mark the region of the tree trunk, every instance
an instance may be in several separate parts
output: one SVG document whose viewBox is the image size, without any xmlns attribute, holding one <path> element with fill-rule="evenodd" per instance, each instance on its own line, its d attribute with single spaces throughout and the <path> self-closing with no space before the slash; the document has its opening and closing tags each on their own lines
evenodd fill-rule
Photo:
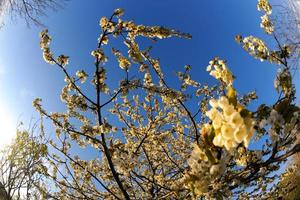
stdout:
<svg viewBox="0 0 300 200">
<path fill-rule="evenodd" d="M 4 185 L 0 182 L 0 200 L 9 200 L 9 197 L 6 190 L 5 189 Z"/>
</svg>

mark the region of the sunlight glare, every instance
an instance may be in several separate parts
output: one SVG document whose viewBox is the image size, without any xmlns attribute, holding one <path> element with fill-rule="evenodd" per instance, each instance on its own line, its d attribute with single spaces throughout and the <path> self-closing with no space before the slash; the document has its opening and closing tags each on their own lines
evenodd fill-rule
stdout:
<svg viewBox="0 0 300 200">
<path fill-rule="evenodd" d="M 6 109 L 5 108 L 1 102 L 0 107 L 0 145 L 0 149 L 3 148 L 4 145 L 10 144 L 10 143 L 14 136 L 16 132 L 16 126 L 13 122 L 12 118 L 8 110 Z"/>
</svg>

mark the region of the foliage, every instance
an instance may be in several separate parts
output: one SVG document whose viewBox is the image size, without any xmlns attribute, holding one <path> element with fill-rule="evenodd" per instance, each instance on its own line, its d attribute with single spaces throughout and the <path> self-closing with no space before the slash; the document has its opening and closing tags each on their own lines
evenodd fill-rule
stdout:
<svg viewBox="0 0 300 200">
<path fill-rule="evenodd" d="M 47 151 L 47 146 L 40 141 L 38 137 L 34 136 L 30 132 L 26 131 L 17 130 L 16 137 L 12 143 L 12 144 L 1 150 L 0 155 L 1 155 L 0 162 L 0 192 L 1 200 L 37 199 L 40 199 L 40 194 L 37 188 L 41 182 L 40 183 L 41 178 L 39 175 L 40 168 L 42 165 L 42 157 L 46 155 Z"/>
<path fill-rule="evenodd" d="M 258 10 L 263 12 L 261 26 L 277 45 L 275 49 L 270 49 L 263 40 L 253 36 L 243 37 L 239 35 L 235 38 L 249 54 L 258 59 L 276 64 L 280 70 L 275 78 L 275 88 L 279 94 L 278 100 L 272 105 L 261 104 L 254 112 L 247 108 L 250 102 L 258 96 L 253 92 L 240 97 L 234 86 L 234 77 L 225 60 L 215 58 L 208 64 L 207 71 L 220 82 L 215 86 L 203 85 L 192 79 L 190 72 L 192 66 L 186 65 L 183 72 L 178 72 L 179 89 L 169 83 L 158 59 L 151 56 L 151 47 L 143 47 L 136 42 L 141 37 L 156 40 L 174 37 L 192 38 L 187 34 L 159 26 L 150 26 L 138 25 L 131 21 L 123 21 L 123 9 L 117 9 L 110 18 L 103 17 L 100 21 L 102 33 L 98 39 L 98 46 L 91 54 L 94 58 L 94 73 L 88 74 L 89 70 L 79 69 L 74 76 L 68 72 L 69 57 L 65 55 L 55 56 L 50 47 L 51 37 L 46 29 L 40 35 L 41 40 L 40 44 L 45 61 L 60 68 L 65 77 L 66 85 L 62 88 L 61 99 L 66 104 L 66 111 L 49 113 L 41 105 L 41 98 L 32 102 L 41 115 L 51 120 L 55 128 L 56 138 L 50 141 L 50 151 L 42 175 L 53 184 L 53 188 L 40 188 L 45 193 L 56 199 L 190 199 L 194 198 L 219 199 L 237 198 L 244 199 L 255 198 L 266 199 L 275 189 L 271 187 L 282 178 L 276 174 L 288 157 L 300 151 L 300 144 L 294 142 L 299 132 L 299 107 L 295 105 L 295 91 L 289 64 L 289 59 L 292 53 L 288 44 L 282 46 L 274 33 L 275 28 L 270 19 L 272 8 L 267 0 L 258 0 Z M 118 87 L 111 83 L 117 78 L 108 76 L 109 41 L 116 38 L 122 39 L 127 49 L 127 54 L 112 46 L 111 51 L 119 65 L 112 70 L 125 76 L 119 80 Z M 75 153 L 78 147 L 82 148 L 81 152 L 92 151 L 95 157 L 88 159 Z M 258 149 L 248 148 L 255 139 L 262 141 L 263 145 Z"/>
</svg>

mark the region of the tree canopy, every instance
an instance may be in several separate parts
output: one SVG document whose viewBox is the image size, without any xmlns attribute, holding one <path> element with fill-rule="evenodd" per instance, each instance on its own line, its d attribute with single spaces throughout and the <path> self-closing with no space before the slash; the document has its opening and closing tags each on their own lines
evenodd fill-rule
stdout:
<svg viewBox="0 0 300 200">
<path fill-rule="evenodd" d="M 46 156 L 47 150 L 46 144 L 42 143 L 39 137 L 33 135 L 33 131 L 26 131 L 18 130 L 15 138 L 11 145 L 8 146 L 1 150 L 0 155 L 0 199 L 3 200 L 35 199 L 39 200 L 41 195 L 38 189 L 40 182 L 42 178 L 38 172 L 43 165 L 42 157 Z"/>
</svg>

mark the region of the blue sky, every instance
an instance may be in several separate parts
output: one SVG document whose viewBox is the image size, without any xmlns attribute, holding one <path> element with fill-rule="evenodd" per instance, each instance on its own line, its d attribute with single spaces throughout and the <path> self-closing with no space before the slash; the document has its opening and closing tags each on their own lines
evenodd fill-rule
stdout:
<svg viewBox="0 0 300 200">
<path fill-rule="evenodd" d="M 190 64 L 193 68 L 193 77 L 203 83 L 213 83 L 213 79 L 205 72 L 207 64 L 213 57 L 217 56 L 228 61 L 228 65 L 236 76 L 235 85 L 240 94 L 255 90 L 260 98 L 258 102 L 271 103 L 277 95 L 274 90 L 273 81 L 277 70 L 276 66 L 254 59 L 245 52 L 234 40 L 235 34 L 252 35 L 271 41 L 259 27 L 261 14 L 256 9 L 256 1 L 226 0 L 192 0 L 188 1 L 170 0 L 92 0 L 85 1 L 79 0 L 70 0 L 64 8 L 55 12 L 48 12 L 48 17 L 43 17 L 42 21 L 49 30 L 53 38 L 52 49 L 58 55 L 63 53 L 70 56 L 70 63 L 68 67 L 72 71 L 81 68 L 86 69 L 93 66 L 93 59 L 90 55 L 91 51 L 95 49 L 100 31 L 98 23 L 101 16 L 110 16 L 114 9 L 120 7 L 125 9 L 124 19 L 133 20 L 137 23 L 148 25 L 161 25 L 192 34 L 193 40 L 188 40 L 172 38 L 161 41 L 153 45 L 153 54 L 161 59 L 162 67 L 169 76 L 169 81 L 175 80 L 172 76 L 186 64 Z M 29 29 L 21 19 L 14 22 L 7 19 L 6 24 L 0 31 L 0 88 L 1 92 L 0 105 L 0 118 L 6 119 L 12 126 L 21 120 L 27 125 L 32 117 L 39 118 L 31 103 L 34 98 L 39 97 L 43 99 L 43 104 L 48 111 L 58 111 L 63 109 L 59 95 L 64 83 L 64 77 L 56 67 L 48 65 L 43 61 L 41 51 L 39 47 L 39 32 L 44 28 L 31 26 Z"/>
</svg>

